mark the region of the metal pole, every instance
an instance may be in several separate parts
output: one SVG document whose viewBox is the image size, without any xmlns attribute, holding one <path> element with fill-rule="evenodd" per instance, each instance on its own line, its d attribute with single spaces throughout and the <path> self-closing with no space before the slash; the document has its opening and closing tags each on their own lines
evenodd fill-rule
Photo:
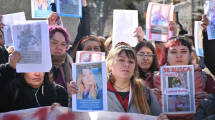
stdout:
<svg viewBox="0 0 215 120">
<path fill-rule="evenodd" d="M 165 0 L 163 0 L 163 4 L 165 4 Z"/>
<path fill-rule="evenodd" d="M 100 10 L 100 36 L 103 36 L 102 27 L 103 29 L 102 23 L 103 25 L 103 12 L 104 11 Z"/>
</svg>

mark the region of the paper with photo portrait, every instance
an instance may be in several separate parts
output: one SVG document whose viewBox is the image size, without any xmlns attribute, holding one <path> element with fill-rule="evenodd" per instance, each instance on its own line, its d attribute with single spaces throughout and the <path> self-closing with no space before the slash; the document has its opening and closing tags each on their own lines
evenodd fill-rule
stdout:
<svg viewBox="0 0 215 120">
<path fill-rule="evenodd" d="M 51 70 L 52 64 L 50 51 L 49 34 L 49 29 L 48 24 L 44 21 L 40 22 L 38 22 L 22 24 L 14 25 L 11 26 L 13 41 L 14 39 L 14 49 L 19 52 L 20 52 L 21 56 L 21 60 L 17 65 L 16 70 L 18 73 L 31 72 L 48 72 Z"/>
<path fill-rule="evenodd" d="M 204 7 L 204 14 L 207 14 L 207 17 L 209 21 L 209 25 L 207 26 L 207 30 L 208 40 L 214 40 L 215 38 L 215 0 L 211 0 L 213 1 L 206 1 Z"/>
<path fill-rule="evenodd" d="M 55 0 L 31 0 L 31 8 L 32 18 L 47 18 L 47 17 L 52 11 L 51 6 L 50 4 L 55 2 L 53 1 Z"/>
<path fill-rule="evenodd" d="M 61 16 L 74 17 L 82 18 L 82 0 L 56 0 L 56 9 L 57 13 Z"/>
<path fill-rule="evenodd" d="M 162 99 L 162 103 L 163 105 L 162 110 L 164 114 L 187 114 L 194 113 L 196 112 L 195 101 L 195 89 L 194 84 L 195 86 L 194 77 L 194 69 L 193 65 L 185 65 L 181 66 L 162 66 L 160 71 L 161 73 L 161 83 Z"/>
<path fill-rule="evenodd" d="M 163 4 L 161 4 L 150 2 L 147 9 L 146 24 L 146 39 L 148 40 L 163 41 L 167 41 L 171 36 L 172 38 L 172 31 L 170 31 L 169 27 L 170 21 L 173 21 L 173 18 L 174 6 Z"/>
<path fill-rule="evenodd" d="M 136 46 L 138 42 L 137 37 L 134 37 L 134 32 L 138 26 L 138 11 L 136 10 L 114 10 L 113 17 L 113 27 L 112 42 L 114 47 L 118 42 L 124 42 L 128 43 L 133 47 L 135 47 Z"/>
<path fill-rule="evenodd" d="M 105 61 L 105 52 L 100 52 L 86 51 L 77 51 L 76 54 L 76 63 L 89 62 L 94 62 Z"/>
<path fill-rule="evenodd" d="M 13 46 L 13 41 L 11 31 L 11 25 L 14 25 L 15 23 L 15 21 L 26 21 L 25 13 L 23 12 L 17 12 L 19 13 L 15 13 L 3 15 L 2 19 L 2 23 L 6 26 L 3 27 L 5 40 L 5 45 L 8 46 Z"/>
<path fill-rule="evenodd" d="M 76 85 L 78 88 L 78 93 L 72 95 L 72 110 L 75 111 L 85 112 L 96 111 L 107 111 L 107 82 L 106 69 L 106 65 L 105 61 L 99 61 L 101 62 L 97 62 L 77 63 L 73 63 L 72 67 L 73 75 L 73 80 L 75 81 Z"/>
<path fill-rule="evenodd" d="M 193 43 L 195 43 L 195 47 L 196 53 L 199 57 L 200 56 L 204 57 L 203 52 L 203 45 L 202 34 L 202 30 L 203 30 L 201 25 L 201 21 L 195 21 L 195 34 L 194 32 L 195 37 L 193 38 L 195 38 L 195 42 Z"/>
</svg>

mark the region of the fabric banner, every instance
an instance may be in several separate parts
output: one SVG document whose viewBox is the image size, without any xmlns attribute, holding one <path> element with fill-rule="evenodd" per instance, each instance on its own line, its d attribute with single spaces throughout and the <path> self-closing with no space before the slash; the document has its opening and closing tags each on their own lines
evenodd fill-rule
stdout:
<svg viewBox="0 0 215 120">
<path fill-rule="evenodd" d="M 130 113 L 109 112 L 72 112 L 72 110 L 71 108 L 63 107 L 59 107 L 57 106 L 52 112 L 50 107 L 35 108 L 22 110 L 9 112 L 5 113 L 0 113 L 0 120 L 157 120 L 157 118 L 156 116 L 152 116 L 140 114 Z"/>
</svg>

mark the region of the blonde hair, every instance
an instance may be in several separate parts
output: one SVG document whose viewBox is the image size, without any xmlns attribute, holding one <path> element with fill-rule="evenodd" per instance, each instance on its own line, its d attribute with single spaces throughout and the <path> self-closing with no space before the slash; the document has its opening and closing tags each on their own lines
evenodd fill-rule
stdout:
<svg viewBox="0 0 215 120">
<path fill-rule="evenodd" d="M 133 99 L 138 111 L 138 113 L 148 114 L 152 114 L 151 113 L 149 106 L 147 102 L 146 95 L 146 87 L 143 83 L 143 80 L 141 79 L 136 79 L 139 77 L 139 73 L 138 69 L 137 60 L 134 50 L 128 45 L 123 43 L 119 44 L 119 42 L 115 47 L 111 49 L 108 55 L 106 60 L 107 70 L 107 76 L 108 82 L 112 84 L 112 86 L 115 82 L 116 81 L 113 75 L 112 74 L 111 66 L 113 66 L 113 62 L 115 58 L 119 56 L 122 52 L 125 52 L 128 58 L 136 60 L 135 61 L 135 68 L 134 73 L 130 80 L 132 89 L 132 95 L 134 96 Z"/>
<path fill-rule="evenodd" d="M 83 99 L 82 96 L 83 93 L 85 88 L 83 81 L 83 75 L 82 70 L 84 69 L 82 69 L 80 74 L 79 74 L 77 82 L 78 86 L 78 99 Z M 90 84 L 89 98 L 92 99 L 96 99 L 97 92 L 97 88 L 96 83 L 94 78 L 94 74 L 93 76 L 93 82 L 91 86 Z M 89 68 L 90 72 L 92 72 L 91 69 L 90 70 Z"/>
</svg>

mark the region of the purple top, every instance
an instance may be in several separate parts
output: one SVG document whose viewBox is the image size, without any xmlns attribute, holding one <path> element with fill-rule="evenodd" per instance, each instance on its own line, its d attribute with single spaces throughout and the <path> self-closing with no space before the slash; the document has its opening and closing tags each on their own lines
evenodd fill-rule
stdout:
<svg viewBox="0 0 215 120">
<path fill-rule="evenodd" d="M 56 84 L 58 84 L 62 86 L 66 89 L 67 89 L 67 88 L 63 80 L 62 74 L 60 70 L 61 69 L 57 69 L 57 75 Z"/>
</svg>

